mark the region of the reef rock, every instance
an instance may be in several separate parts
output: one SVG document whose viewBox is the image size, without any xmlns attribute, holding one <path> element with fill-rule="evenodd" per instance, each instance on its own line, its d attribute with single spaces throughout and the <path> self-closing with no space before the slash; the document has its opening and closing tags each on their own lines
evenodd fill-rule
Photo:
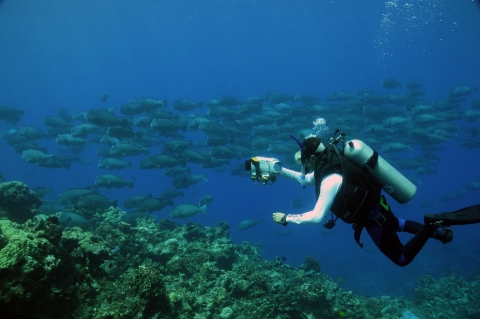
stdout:
<svg viewBox="0 0 480 319">
<path fill-rule="evenodd" d="M 433 314 L 437 313 L 438 309 L 442 309 L 442 317 L 436 318 L 480 318 L 480 306 L 478 302 L 480 295 L 480 273 L 472 274 L 466 278 L 453 275 L 450 270 L 447 270 L 444 277 L 437 280 L 429 275 L 424 275 L 420 277 L 414 292 L 414 301 L 418 309 L 417 313 L 423 317 L 428 318 Z"/>
<path fill-rule="evenodd" d="M 18 181 L 0 183 L 0 219 L 7 219 L 17 223 L 24 223 L 35 215 L 37 209 L 41 206 L 42 202 L 28 186 Z"/>
<path fill-rule="evenodd" d="M 0 306 L 3 318 L 65 318 L 70 311 L 81 304 L 77 294 L 81 291 L 89 289 L 83 277 L 70 256 L 60 244 L 61 230 L 56 217 L 51 216 L 45 220 L 39 218 L 21 225 L 5 220 L 0 220 Z"/>
<path fill-rule="evenodd" d="M 167 219 L 157 222 L 150 218 L 140 218 L 132 225 L 122 221 L 126 213 L 117 208 L 112 207 L 107 210 L 93 213 L 98 222 L 93 232 L 74 227 L 62 231 L 57 216 L 38 216 L 20 225 L 7 220 L 0 220 L 0 311 L 2 318 L 127 319 L 131 318 L 184 319 L 263 319 L 267 318 L 330 319 L 342 318 L 385 319 L 412 318 L 416 313 L 421 319 L 448 318 L 479 318 L 480 310 L 478 306 L 480 274 L 476 274 L 464 279 L 450 274 L 439 280 L 426 276 L 421 277 L 415 291 L 415 300 L 411 301 L 400 298 L 363 298 L 341 288 L 336 282 L 321 271 L 319 261 L 309 255 L 302 266 L 296 267 L 286 264 L 279 258 L 272 262 L 262 259 L 257 247 L 246 242 L 240 245 L 234 244 L 229 236 L 230 226 L 222 221 L 212 228 L 196 223 L 178 224 Z"/>
</svg>

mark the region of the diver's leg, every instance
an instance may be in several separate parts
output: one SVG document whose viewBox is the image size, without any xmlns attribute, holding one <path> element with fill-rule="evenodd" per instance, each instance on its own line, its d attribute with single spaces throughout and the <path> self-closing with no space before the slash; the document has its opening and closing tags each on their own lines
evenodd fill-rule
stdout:
<svg viewBox="0 0 480 319">
<path fill-rule="evenodd" d="M 424 225 L 415 221 L 408 220 L 404 220 L 399 218 L 399 227 L 396 231 L 402 231 L 407 232 L 413 234 L 417 234 L 424 226 Z M 453 241 L 453 231 L 449 227 L 437 228 L 433 233 L 431 237 L 440 241 L 444 244 Z"/>
<path fill-rule="evenodd" d="M 399 222 L 399 229 L 402 224 L 403 224 L 403 227 L 398 231 L 403 231 L 412 234 L 416 234 L 422 229 L 424 225 L 418 222 L 410 220 L 405 220 L 398 218 Z"/>
<path fill-rule="evenodd" d="M 398 238 L 397 231 L 401 231 L 404 226 L 404 220 L 400 220 L 389 210 L 380 209 L 380 207 L 376 206 L 367 217 L 367 222 L 371 223 L 380 212 L 383 215 L 385 219 L 382 224 L 375 223 L 371 226 L 366 228 L 368 233 L 381 252 L 396 264 L 400 266 L 405 266 L 410 263 L 414 256 L 413 254 L 404 255 L 404 247 Z"/>
<path fill-rule="evenodd" d="M 430 237 L 431 238 L 436 229 L 435 227 L 425 226 L 412 238 L 403 246 L 402 254 L 405 258 L 406 263 L 401 266 L 405 266 L 411 262 L 424 246 Z"/>
<path fill-rule="evenodd" d="M 399 266 L 405 266 L 409 264 L 421 250 L 430 237 L 431 238 L 438 227 L 430 225 L 428 226 L 424 226 L 416 222 L 399 219 L 390 210 L 386 211 L 382 209 L 380 213 L 384 215 L 385 219 L 382 225 L 375 225 L 367 228 L 367 231 L 381 252 Z M 412 232 L 416 231 L 415 236 L 405 245 L 402 244 L 396 232 L 402 230 Z M 371 215 L 368 216 L 367 220 L 376 217 L 372 215 L 379 214 L 374 210 Z"/>
<path fill-rule="evenodd" d="M 429 226 L 425 227 L 422 226 L 420 230 L 404 245 L 402 245 L 394 228 L 387 226 L 384 230 L 381 243 L 381 251 L 395 263 L 400 266 L 406 266 L 412 261 L 424 246 L 430 237 L 431 238 L 436 229 L 436 227 Z"/>
</svg>

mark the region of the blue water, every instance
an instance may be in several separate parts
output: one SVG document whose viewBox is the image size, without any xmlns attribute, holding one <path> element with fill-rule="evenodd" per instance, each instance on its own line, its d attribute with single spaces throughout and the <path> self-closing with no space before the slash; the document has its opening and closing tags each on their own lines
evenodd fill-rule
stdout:
<svg viewBox="0 0 480 319">
<path fill-rule="evenodd" d="M 442 100 L 455 85 L 480 86 L 480 7 L 476 1 L 316 1 L 296 0 L 222 1 L 218 0 L 64 1 L 0 0 L 0 105 L 24 109 L 25 114 L 16 126 L 0 121 L 0 130 L 29 125 L 46 130 L 42 120 L 48 115 L 57 115 L 58 106 L 66 107 L 69 114 L 105 107 L 114 107 L 118 116 L 120 107 L 129 100 L 145 97 L 168 100 L 170 109 L 174 100 L 186 98 L 199 102 L 229 94 L 241 100 L 273 90 L 293 95 L 306 93 L 321 97 L 340 90 L 352 93 L 362 87 L 384 95 L 392 93 L 381 87 L 382 79 L 392 77 L 402 82 L 413 79 L 423 83 L 427 101 Z M 207 173 L 209 180 L 190 187 L 175 204 L 196 203 L 203 194 L 213 194 L 214 200 L 207 213 L 187 220 L 210 226 L 224 220 L 232 225 L 231 236 L 236 243 L 258 243 L 265 260 L 283 255 L 288 263 L 298 267 L 309 254 L 319 259 L 323 271 L 334 278 L 343 277 L 343 288 L 365 296 L 389 295 L 410 297 L 418 277 L 424 273 L 440 278 L 448 267 L 456 274 L 464 275 L 480 266 L 480 225 L 454 227 L 455 239 L 446 246 L 434 241 L 429 242 L 412 264 L 404 268 L 396 266 L 373 247 L 370 253 L 360 249 L 354 241 L 351 227 L 340 222 L 331 234 L 326 235 L 322 226 L 279 226 L 270 222 L 272 212 L 301 213 L 314 205 L 314 189 L 301 190 L 299 185 L 287 180 L 280 180 L 273 186 L 253 186 L 249 178 L 231 176 L 228 168 L 223 174 L 204 169 L 196 164 L 188 164 L 194 174 Z M 415 199 L 403 206 L 390 201 L 397 216 L 420 220 L 424 212 L 447 211 L 478 203 L 480 196 L 474 192 L 456 201 L 443 203 L 437 201 L 439 196 L 459 189 L 472 181 L 480 182 L 479 149 L 468 150 L 459 146 L 457 140 L 451 140 L 439 154 L 443 159 L 436 168 L 438 175 L 422 176 Z M 21 156 L 1 140 L 0 170 L 7 180 L 20 180 L 32 187 L 53 186 L 55 194 L 48 194 L 44 199 L 55 200 L 58 194 L 70 188 L 93 185 L 96 175 L 111 173 L 96 168 L 95 144 L 79 155 L 95 162 L 90 166 L 72 165 L 71 170 L 43 168 L 21 162 Z M 171 180 L 164 177 L 161 170 L 138 170 L 138 163 L 144 156 L 132 158 L 134 169 L 113 172 L 127 179 L 135 178 L 135 188 L 102 190 L 101 194 L 120 201 L 132 195 L 156 193 L 171 187 Z M 290 208 L 290 199 L 306 191 L 312 196 L 304 210 Z M 265 223 L 240 233 L 235 226 L 244 219 L 263 219 Z M 187 132 L 185 139 L 201 140 L 207 138 L 202 132 Z M 439 203 L 435 208 L 426 209 L 419 206 L 421 199 Z M 39 144 L 49 146 L 49 153 L 57 152 L 54 139 Z M 465 109 L 470 108 L 470 100 L 480 98 L 477 92 L 460 105 Z M 100 102 L 100 92 L 111 94 L 107 104 Z M 458 126 L 479 127 L 479 123 L 459 121 Z M 407 89 L 403 87 L 393 92 L 407 95 Z M 168 218 L 169 207 L 157 215 Z M 151 149 L 151 155 L 161 152 L 159 147 Z M 372 245 L 365 234 L 361 240 Z M 277 231 L 292 231 L 282 236 Z M 271 156 L 267 151 L 257 155 Z"/>
</svg>

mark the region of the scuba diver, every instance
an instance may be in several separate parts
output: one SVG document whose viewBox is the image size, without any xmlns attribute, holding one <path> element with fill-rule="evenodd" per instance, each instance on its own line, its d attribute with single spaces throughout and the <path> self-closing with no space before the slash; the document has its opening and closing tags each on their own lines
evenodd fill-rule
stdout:
<svg viewBox="0 0 480 319">
<path fill-rule="evenodd" d="M 434 238 L 445 244 L 452 241 L 453 233 L 449 226 L 480 223 L 480 205 L 468 207 L 455 212 L 425 215 L 423 224 L 415 221 L 402 219 L 395 216 L 381 192 L 382 188 L 399 202 L 404 203 L 411 199 L 416 191 L 416 187 L 363 142 L 355 140 L 345 143 L 342 152 L 335 145 L 345 137 L 344 131 L 336 138 L 337 130 L 326 148 L 318 136 L 309 136 L 302 142 L 291 136 L 299 145 L 302 150 L 295 154 L 296 163 L 302 164 L 302 172 L 298 172 L 281 167 L 281 163 L 267 163 L 272 167 L 269 171 L 272 181 L 276 181 L 276 176 L 283 176 L 301 183 L 303 188 L 307 185 L 315 185 L 317 201 L 313 210 L 300 214 L 285 214 L 281 212 L 275 212 L 272 217 L 274 222 L 285 226 L 290 223 L 295 224 L 303 224 L 320 223 L 330 209 L 332 216 L 324 223 L 324 227 L 331 229 L 338 218 L 347 223 L 353 224 L 354 238 L 361 247 L 360 236 L 364 227 L 382 253 L 399 266 L 407 266 L 421 250 L 429 238 Z M 400 241 L 397 232 L 407 232 L 415 235 L 404 245 Z M 255 173 L 260 171 L 256 158 L 252 158 L 252 180 Z M 367 161 L 359 159 L 353 151 L 364 154 L 368 149 Z M 305 167 L 312 171 L 305 175 Z M 387 181 L 379 182 L 383 177 Z M 260 158 L 268 161 L 272 159 Z"/>
</svg>

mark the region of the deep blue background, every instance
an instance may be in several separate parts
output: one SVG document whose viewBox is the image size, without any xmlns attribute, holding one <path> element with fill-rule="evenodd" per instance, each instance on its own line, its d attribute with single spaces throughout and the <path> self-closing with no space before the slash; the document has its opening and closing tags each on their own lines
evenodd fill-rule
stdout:
<svg viewBox="0 0 480 319">
<path fill-rule="evenodd" d="M 423 83 L 427 101 L 445 98 L 450 88 L 459 85 L 480 86 L 480 14 L 478 5 L 471 1 L 429 1 L 408 3 L 404 1 L 287 1 L 283 0 L 249 1 L 192 0 L 176 1 L 62 1 L 8 0 L 0 2 L 0 105 L 25 109 L 25 115 L 15 127 L 0 121 L 0 130 L 31 124 L 47 131 L 42 123 L 45 116 L 56 115 L 59 106 L 67 107 L 69 114 L 107 106 L 117 108 L 132 98 L 152 97 L 170 101 L 185 97 L 200 102 L 227 94 L 242 99 L 276 89 L 287 94 L 309 93 L 324 98 L 326 94 L 341 90 L 353 93 L 362 86 L 381 95 L 391 93 L 380 86 L 384 78 L 393 77 L 403 82 L 413 79 Z M 190 219 L 210 227 L 223 219 L 232 225 L 232 237 L 237 244 L 245 241 L 258 244 L 265 259 L 273 260 L 274 256 L 285 256 L 290 264 L 298 267 L 309 254 L 319 258 L 323 271 L 335 278 L 342 277 L 344 288 L 363 295 L 401 295 L 409 297 L 420 274 L 442 276 L 446 268 L 452 268 L 456 274 L 464 275 L 480 266 L 479 225 L 455 227 L 455 240 L 446 246 L 431 240 L 412 264 L 405 268 L 397 267 L 373 248 L 371 253 L 358 249 L 349 226 L 341 223 L 328 235 L 320 225 L 303 227 L 290 225 L 286 228 L 270 223 L 272 211 L 303 213 L 290 207 L 291 197 L 306 191 L 312 197 L 305 210 L 314 206 L 314 189 L 301 190 L 298 185 L 284 179 L 269 187 L 253 186 L 248 178 L 231 177 L 229 171 L 218 173 L 202 170 L 197 164 L 189 164 L 194 174 L 207 173 L 210 181 L 190 187 L 178 203 L 196 203 L 203 194 L 210 193 L 215 199 L 207 214 Z M 438 175 L 423 177 L 416 196 L 411 202 L 403 206 L 392 204 L 397 215 L 420 220 L 426 210 L 419 207 L 419 200 L 436 201 L 440 195 L 462 188 L 470 181 L 480 181 L 478 163 L 480 152 L 459 147 L 457 141 L 451 141 L 441 153 L 443 160 L 437 167 Z M 94 146 L 80 155 L 95 161 L 93 166 L 74 166 L 69 170 L 50 170 L 24 163 L 5 141 L 1 141 L 0 170 L 7 180 L 20 180 L 31 186 L 53 186 L 55 193 L 45 197 L 51 200 L 68 188 L 92 185 L 96 175 L 108 173 L 97 168 Z M 122 199 L 135 194 L 154 194 L 171 186 L 171 180 L 164 177 L 162 170 L 144 171 L 135 168 L 117 173 L 128 179 L 136 177 L 135 188 L 101 192 L 112 199 Z M 472 193 L 457 201 L 439 204 L 430 211 L 452 210 L 479 202 L 479 193 Z M 243 232 L 237 231 L 236 224 L 247 218 L 264 219 L 266 223 Z M 98 96 L 102 92 L 110 93 L 108 105 L 102 104 Z M 187 138 L 202 140 L 206 135 L 188 132 Z M 41 142 L 55 153 L 55 142 Z M 461 106 L 466 109 L 470 107 L 470 99 L 479 97 L 478 92 Z M 462 125 L 479 127 L 479 123 L 458 122 Z M 406 95 L 407 89 L 403 88 L 394 92 Z M 168 216 L 168 209 L 158 215 Z M 291 234 L 278 234 L 287 229 Z"/>
</svg>

